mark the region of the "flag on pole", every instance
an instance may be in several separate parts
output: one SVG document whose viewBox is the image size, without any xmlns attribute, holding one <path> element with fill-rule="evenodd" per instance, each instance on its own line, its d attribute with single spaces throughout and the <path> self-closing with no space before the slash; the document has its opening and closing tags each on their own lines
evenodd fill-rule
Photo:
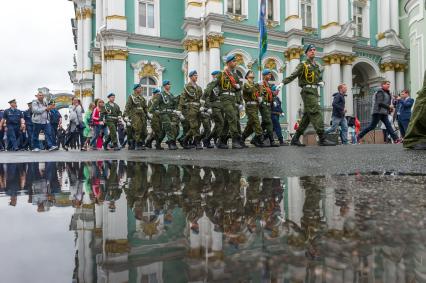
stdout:
<svg viewBox="0 0 426 283">
<path fill-rule="evenodd" d="M 263 57 L 267 51 L 267 31 L 265 19 L 266 13 L 266 0 L 261 0 L 260 4 L 260 8 L 259 10 L 260 12 L 259 19 L 259 65 L 261 68 L 262 60 Z"/>
</svg>

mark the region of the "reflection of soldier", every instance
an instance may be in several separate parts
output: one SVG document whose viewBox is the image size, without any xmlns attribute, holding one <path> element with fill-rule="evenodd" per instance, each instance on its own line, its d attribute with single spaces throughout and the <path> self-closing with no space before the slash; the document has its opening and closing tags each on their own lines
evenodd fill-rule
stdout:
<svg viewBox="0 0 426 283">
<path fill-rule="evenodd" d="M 106 166 L 110 165 L 108 172 L 109 173 L 106 178 L 105 185 L 107 192 L 105 199 L 106 200 L 110 202 L 109 204 L 109 208 L 111 212 L 114 212 L 116 207 L 115 206 L 115 201 L 116 201 L 121 198 L 120 197 L 122 192 L 122 190 L 119 186 L 119 181 L 117 173 L 117 169 L 118 165 L 117 161 L 113 161 L 110 163 L 105 163 Z"/>
<path fill-rule="evenodd" d="M 129 180 L 128 183 L 128 187 L 126 190 L 126 195 L 129 208 L 133 208 L 136 201 L 141 198 L 148 188 L 148 183 L 147 176 L 148 168 L 145 163 L 137 162 L 129 162 L 128 165 L 127 175 Z"/>
<path fill-rule="evenodd" d="M 124 114 L 126 122 L 130 122 L 130 126 L 127 131 L 129 144 L 130 149 L 134 148 L 138 150 L 144 149 L 144 142 L 147 135 L 147 123 L 146 119 L 147 111 L 147 106 L 145 98 L 141 95 L 142 89 L 140 84 L 135 84 L 133 88 L 134 93 L 128 97 L 125 108 Z M 134 140 L 136 147 L 129 141 Z"/>
</svg>

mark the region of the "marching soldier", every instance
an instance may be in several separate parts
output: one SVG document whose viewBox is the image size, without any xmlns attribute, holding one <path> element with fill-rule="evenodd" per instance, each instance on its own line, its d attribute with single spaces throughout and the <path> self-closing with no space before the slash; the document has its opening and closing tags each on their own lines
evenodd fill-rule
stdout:
<svg viewBox="0 0 426 283">
<path fill-rule="evenodd" d="M 158 108 L 152 109 L 152 104 L 153 104 L 154 100 L 160 95 L 161 91 L 159 88 L 157 88 L 153 90 L 153 98 L 149 101 L 148 105 L 148 109 L 151 109 L 153 110 L 150 113 L 148 110 L 148 117 L 150 118 L 151 122 L 151 133 L 146 142 L 146 144 L 148 148 L 152 148 L 152 141 L 155 140 L 156 142 L 156 149 L 159 150 L 164 150 L 161 146 L 161 141 L 159 141 L 159 137 L 161 133 L 161 127 L 160 112 Z"/>
<path fill-rule="evenodd" d="M 172 127 L 172 114 L 175 110 L 174 111 L 175 105 L 174 107 L 175 101 L 173 95 L 170 93 L 171 85 L 170 81 L 164 79 L 163 84 L 163 91 L 157 96 L 153 100 L 153 101 L 148 111 L 153 114 L 155 110 L 158 110 L 160 114 L 161 128 L 158 134 L 156 143 L 161 145 L 161 143 L 165 136 L 167 136 L 167 140 L 168 146 L 170 150 L 176 150 L 177 148 L 175 138 L 176 137 L 175 128 Z"/>
<path fill-rule="evenodd" d="M 108 145 L 111 141 L 115 151 L 121 150 L 118 145 L 117 132 L 117 127 L 118 121 L 121 116 L 121 111 L 119 106 L 115 102 L 115 94 L 111 93 L 107 97 L 109 101 L 105 105 L 101 114 L 104 119 L 109 132 L 103 144 L 104 149 L 106 150 L 108 149 Z"/>
<path fill-rule="evenodd" d="M 239 78 L 235 71 L 235 68 L 237 64 L 235 55 L 228 55 L 225 61 L 226 65 L 224 70 L 217 75 L 217 79 L 213 87 L 219 87 L 219 94 L 223 109 L 224 119 L 226 122 L 221 134 L 220 143 L 218 148 L 223 149 L 228 149 L 227 143 L 228 133 L 230 132 L 232 139 L 232 149 L 239 149 L 243 148 L 240 143 L 240 138 L 238 130 L 238 126 L 237 115 L 235 108 L 235 104 L 237 103 L 237 96 L 241 90 Z"/>
<path fill-rule="evenodd" d="M 324 134 L 324 123 L 319 104 L 319 98 L 318 87 L 324 85 L 322 78 L 322 72 L 321 68 L 315 60 L 316 49 L 314 44 L 309 44 L 305 51 L 307 58 L 306 62 L 301 62 L 293 73 L 288 77 L 283 80 L 283 84 L 285 85 L 298 78 L 300 87 L 302 88 L 301 93 L 304 106 L 304 111 L 302 119 L 296 132 L 291 141 L 291 145 L 300 146 L 305 146 L 299 140 L 308 126 L 310 122 L 311 122 L 319 138 L 319 145 L 324 146 L 334 146 L 335 144 L 327 140 Z"/>
<path fill-rule="evenodd" d="M 213 80 L 207 86 L 204 94 L 204 98 L 206 102 L 205 106 L 207 109 L 211 109 L 211 120 L 213 120 L 214 124 L 213 130 L 211 131 L 209 136 L 205 137 L 203 142 L 206 147 L 206 144 L 208 148 L 212 147 L 211 144 L 211 139 L 214 139 L 215 145 L 218 142 L 223 129 L 224 122 L 223 113 L 223 108 L 220 100 L 219 93 L 219 89 L 217 86 L 217 76 L 221 71 L 214 71 L 211 73 Z"/>
<path fill-rule="evenodd" d="M 13 151 L 18 151 L 20 145 L 19 143 L 21 135 L 21 131 L 25 131 L 25 124 L 24 117 L 22 111 L 17 109 L 17 103 L 15 99 L 8 102 L 11 107 L 5 110 L 1 122 L 0 121 L 1 128 L 6 127 L 7 129 L 7 134 L 8 144 L 7 149 Z"/>
<path fill-rule="evenodd" d="M 262 123 L 261 124 L 263 129 L 266 133 L 269 139 L 271 147 L 279 147 L 279 145 L 275 143 L 273 136 L 273 126 L 271 116 L 271 109 L 273 101 L 273 93 L 269 81 L 272 77 L 272 72 L 268 69 L 264 69 L 262 72 L 263 80 L 259 87 L 260 98 L 259 102 L 260 104 L 259 108 L 262 119 Z"/>
<path fill-rule="evenodd" d="M 252 138 L 253 144 L 257 147 L 263 147 L 263 141 L 262 130 L 258 114 L 259 112 L 259 102 L 258 104 L 259 94 L 258 85 L 254 81 L 255 76 L 253 71 L 249 70 L 245 76 L 246 82 L 243 87 L 243 97 L 245 101 L 246 105 L 246 112 L 248 119 L 246 126 L 242 135 L 242 143 L 244 143 L 246 138 L 250 136 L 254 131 L 255 135 L 253 139 Z"/>
<path fill-rule="evenodd" d="M 184 90 L 180 98 L 179 104 L 178 111 L 182 112 L 186 106 L 188 110 L 187 111 L 185 118 L 189 123 L 189 130 L 186 134 L 183 140 L 183 145 L 185 149 L 190 149 L 194 147 L 190 144 L 192 139 L 194 139 L 196 145 L 196 149 L 203 149 L 200 142 L 201 136 L 199 132 L 200 126 L 199 120 L 200 114 L 200 100 L 203 93 L 201 87 L 197 85 L 198 73 L 194 70 L 189 73 L 190 82 L 184 86 Z"/>
<path fill-rule="evenodd" d="M 134 93 L 129 96 L 126 104 L 124 114 L 126 123 L 130 122 L 130 126 L 127 132 L 128 133 L 129 149 L 135 148 L 136 150 L 144 150 L 145 146 L 144 142 L 147 135 L 147 106 L 145 98 L 141 95 L 142 89 L 140 84 L 135 84 L 133 89 Z M 136 148 L 133 144 L 133 140 L 136 144 Z"/>
</svg>

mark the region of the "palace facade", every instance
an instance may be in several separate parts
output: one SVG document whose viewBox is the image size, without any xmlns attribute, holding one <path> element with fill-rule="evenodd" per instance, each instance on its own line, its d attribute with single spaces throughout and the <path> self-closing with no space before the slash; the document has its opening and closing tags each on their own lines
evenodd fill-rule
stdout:
<svg viewBox="0 0 426 283">
<path fill-rule="evenodd" d="M 258 61 L 258 31 L 257 27 L 259 0 L 74 0 L 75 16 L 72 22 L 76 51 L 75 69 L 69 73 L 74 86 L 74 93 L 82 98 L 86 107 L 96 97 L 106 98 L 108 93 L 115 92 L 118 103 L 123 107 L 134 83 L 142 83 L 143 93 L 149 100 L 154 88 L 158 87 L 163 79 L 171 80 L 173 93 L 181 92 L 189 70 L 198 69 L 200 86 L 205 86 L 209 80 L 211 71 L 223 68 L 223 57 L 234 53 L 238 60 L 238 72 L 242 78 L 249 68 L 258 72 L 259 67 L 272 68 L 275 82 L 279 83 L 285 76 L 292 72 L 303 57 L 303 44 L 314 43 L 317 47 L 319 61 L 323 64 L 325 86 L 321 91 L 321 101 L 326 121 L 330 120 L 332 96 L 340 82 L 346 83 L 349 89 L 347 106 L 349 115 L 369 116 L 367 107 L 363 107 L 356 98 L 371 94 L 384 78 L 391 81 L 393 93 L 410 87 L 410 80 L 414 89 L 418 84 L 418 76 L 424 66 L 418 66 L 419 56 L 424 57 L 423 44 L 416 49 L 419 55 L 409 56 L 409 49 L 419 42 L 420 25 L 419 14 L 424 15 L 424 1 L 368 0 L 267 0 L 268 51 L 261 62 Z M 298 81 L 294 81 L 281 92 L 285 116 L 282 122 L 292 133 L 294 123 L 300 115 L 303 107 L 299 93 Z M 418 67 L 409 73 L 409 63 Z M 409 38 L 400 33 L 411 30 Z M 410 28 L 404 27 L 409 22 Z"/>
</svg>

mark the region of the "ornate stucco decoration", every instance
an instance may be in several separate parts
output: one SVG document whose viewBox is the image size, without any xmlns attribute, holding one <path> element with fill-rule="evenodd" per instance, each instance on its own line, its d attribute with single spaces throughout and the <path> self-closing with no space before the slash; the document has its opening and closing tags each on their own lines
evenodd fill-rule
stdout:
<svg viewBox="0 0 426 283">
<path fill-rule="evenodd" d="M 211 34 L 207 36 L 208 47 L 211 48 L 220 48 L 220 46 L 224 43 L 224 39 L 225 39 L 223 35 L 219 34 Z"/>
<path fill-rule="evenodd" d="M 88 19 L 92 17 L 92 8 L 88 7 L 85 7 L 80 10 L 78 7 L 76 10 L 76 19 L 78 20 L 83 19 Z"/>
<path fill-rule="evenodd" d="M 295 47 L 287 49 L 284 53 L 285 56 L 288 61 L 295 59 L 300 59 L 301 55 L 303 55 L 304 51 L 303 48 L 299 47 Z"/>
<path fill-rule="evenodd" d="M 101 64 L 94 64 L 93 67 L 93 73 L 96 74 L 101 74 Z"/>
<path fill-rule="evenodd" d="M 202 40 L 198 39 L 186 39 L 185 41 L 184 39 L 183 45 L 186 51 L 191 52 L 197 52 L 200 48 L 200 44 L 202 47 Z"/>
<path fill-rule="evenodd" d="M 105 60 L 127 60 L 129 51 L 125 50 L 119 49 L 117 50 L 105 50 L 104 55 Z"/>
</svg>

